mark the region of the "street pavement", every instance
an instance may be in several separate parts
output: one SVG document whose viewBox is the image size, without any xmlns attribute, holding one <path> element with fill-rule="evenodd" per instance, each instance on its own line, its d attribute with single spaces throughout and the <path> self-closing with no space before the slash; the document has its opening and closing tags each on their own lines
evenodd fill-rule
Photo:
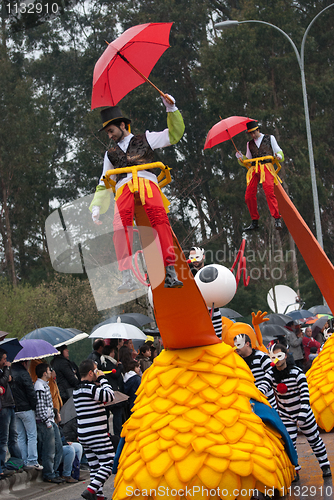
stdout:
<svg viewBox="0 0 334 500">
<path fill-rule="evenodd" d="M 42 482 L 41 477 L 41 473 L 35 471 L 32 473 L 28 473 L 32 476 L 30 481 L 27 480 L 27 473 L 23 472 L 5 480 L 0 481 L 0 500 L 35 500 L 39 499 L 48 500 L 82 500 L 81 494 L 86 488 L 89 483 L 89 471 L 81 471 L 81 475 L 87 479 L 83 482 L 57 485 Z M 303 435 L 299 435 L 297 439 L 297 448 L 301 467 L 300 474 L 300 480 L 292 484 L 285 493 L 281 500 L 334 500 L 334 488 L 332 478 L 323 479 L 321 470 L 317 461 L 306 439 Z M 333 473 L 334 475 L 334 432 L 328 433 L 322 432 L 321 435 L 326 446 Z M 104 493 L 109 500 L 112 498 L 114 476 L 113 474 L 105 484 Z M 263 499 L 263 494 L 255 495 L 259 500 Z M 273 493 L 269 489 L 267 499 Z"/>
</svg>

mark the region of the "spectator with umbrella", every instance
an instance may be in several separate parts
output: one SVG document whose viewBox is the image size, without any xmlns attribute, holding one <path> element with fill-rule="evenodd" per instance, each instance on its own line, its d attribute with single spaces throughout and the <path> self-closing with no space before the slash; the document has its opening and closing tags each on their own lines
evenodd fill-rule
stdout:
<svg viewBox="0 0 334 500">
<path fill-rule="evenodd" d="M 303 340 L 303 333 L 300 326 L 294 321 L 292 321 L 287 324 L 285 328 L 290 332 L 288 338 L 289 347 L 289 351 L 293 356 L 296 365 L 303 369 L 304 363 Z"/>
<path fill-rule="evenodd" d="M 70 361 L 69 356 L 69 351 L 67 345 L 64 344 L 58 348 L 60 355 L 54 357 L 51 363 L 52 368 L 56 371 L 57 383 L 63 403 L 64 404 L 72 395 L 73 391 L 79 384 L 80 380 L 79 375 L 78 368 L 74 362 Z"/>
<path fill-rule="evenodd" d="M 100 362 L 100 358 L 102 354 L 103 349 L 105 345 L 105 341 L 104 340 L 100 338 L 96 338 L 93 343 L 93 350 L 89 355 L 87 358 L 87 359 L 91 359 L 98 364 Z"/>
<path fill-rule="evenodd" d="M 0 386 L 4 388 L 0 397 L 1 402 L 0 421 L 0 466 L 6 476 L 6 474 L 10 473 L 5 467 L 7 447 L 11 457 L 22 458 L 21 452 L 18 443 L 18 436 L 16 427 L 15 410 L 14 412 L 15 403 L 9 383 L 10 383 L 12 379 L 10 370 L 11 362 L 7 360 L 7 351 L 1 348 L 0 349 Z"/>
<path fill-rule="evenodd" d="M 124 392 L 123 376 L 122 375 L 123 367 L 121 363 L 115 359 L 115 347 L 113 344 L 104 346 L 98 367 L 104 374 L 110 385 L 114 391 Z M 122 427 L 123 403 L 119 403 L 106 408 L 108 414 L 110 410 L 113 415 L 113 430 L 115 435 L 120 437 Z"/>
<path fill-rule="evenodd" d="M 15 414 L 18 437 L 18 444 L 21 451 L 25 469 L 34 469 L 41 470 L 44 468 L 38 462 L 37 439 L 37 430 L 35 412 L 37 400 L 33 382 L 28 371 L 29 360 L 24 360 L 13 363 L 11 369 L 13 380 L 11 384 L 11 388 L 15 403 Z"/>
<path fill-rule="evenodd" d="M 302 342 L 303 347 L 305 356 L 305 362 L 308 362 L 311 348 L 314 347 L 319 351 L 321 345 L 318 341 L 313 338 L 312 334 L 312 330 L 311 326 L 309 326 L 305 328 L 304 335 Z"/>
<path fill-rule="evenodd" d="M 57 471 L 62 459 L 62 443 L 58 427 L 55 422 L 53 404 L 51 393 L 49 388 L 48 381 L 51 377 L 51 368 L 49 364 L 45 363 L 41 363 L 36 366 L 37 382 L 36 380 L 34 387 L 37 399 L 36 412 L 36 418 L 38 437 L 38 448 L 43 467 L 43 481 L 57 484 L 65 482 L 59 475 Z"/>
</svg>

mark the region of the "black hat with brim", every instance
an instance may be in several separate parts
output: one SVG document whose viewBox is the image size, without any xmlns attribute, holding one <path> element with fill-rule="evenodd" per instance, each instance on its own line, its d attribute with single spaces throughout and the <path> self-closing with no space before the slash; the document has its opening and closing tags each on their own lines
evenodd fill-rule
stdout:
<svg viewBox="0 0 334 500">
<path fill-rule="evenodd" d="M 246 124 L 247 128 L 247 132 L 249 133 L 254 131 L 259 128 L 258 125 L 257 121 L 256 120 L 252 120 L 254 121 L 251 121 Z"/>
<path fill-rule="evenodd" d="M 126 124 L 130 124 L 131 120 L 127 118 L 122 115 L 122 112 L 118 106 L 112 106 L 101 110 L 101 117 L 103 126 L 100 130 L 99 128 L 99 132 L 103 130 L 109 125 L 114 122 L 118 121 L 122 122 L 122 121 Z"/>
</svg>

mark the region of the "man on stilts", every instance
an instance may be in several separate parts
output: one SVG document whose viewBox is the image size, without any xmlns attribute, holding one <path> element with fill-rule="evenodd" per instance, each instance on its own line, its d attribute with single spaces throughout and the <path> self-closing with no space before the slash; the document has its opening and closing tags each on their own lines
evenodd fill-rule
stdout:
<svg viewBox="0 0 334 500">
<path fill-rule="evenodd" d="M 145 211 L 151 226 L 157 233 L 160 243 L 163 260 L 166 271 L 165 287 L 172 288 L 182 287 L 183 283 L 179 280 L 174 269 L 175 257 L 172 234 L 166 211 L 168 202 L 160 190 L 157 179 L 158 169 L 138 170 L 139 191 L 137 195 L 134 191 L 132 173 L 122 173 L 112 177 L 116 183 L 115 192 L 114 234 L 113 238 L 119 269 L 122 273 L 123 282 L 118 289 L 119 293 L 130 292 L 139 288 L 131 272 L 133 225 L 133 219 L 136 215 L 136 205 L 141 204 Z M 110 138 L 115 142 L 115 146 L 109 149 L 105 155 L 102 175 L 90 208 L 94 222 L 100 224 L 99 216 L 107 210 L 105 203 L 105 187 L 102 179 L 107 171 L 112 169 L 154 163 L 154 150 L 176 144 L 181 138 L 184 132 L 184 124 L 181 114 L 175 104 L 174 99 L 169 96 L 172 100 L 173 104 L 162 98 L 167 110 L 167 128 L 161 132 L 151 132 L 147 131 L 143 134 L 133 135 L 130 130 L 131 120 L 123 116 L 119 106 L 110 107 L 101 111 L 103 126 L 101 130 L 105 130 Z"/>
</svg>

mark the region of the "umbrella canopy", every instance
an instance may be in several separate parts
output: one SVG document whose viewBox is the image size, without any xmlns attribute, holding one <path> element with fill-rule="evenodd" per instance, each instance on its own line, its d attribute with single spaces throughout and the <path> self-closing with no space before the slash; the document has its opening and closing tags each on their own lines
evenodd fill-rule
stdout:
<svg viewBox="0 0 334 500">
<path fill-rule="evenodd" d="M 312 312 L 308 310 L 301 309 L 299 310 L 289 312 L 289 316 L 294 320 L 302 320 L 306 318 L 309 318 L 313 316 Z"/>
<path fill-rule="evenodd" d="M 236 135 L 246 130 L 247 128 L 246 124 L 251 121 L 255 121 L 252 119 L 247 117 L 237 116 L 231 116 L 216 123 L 210 130 L 207 135 L 204 147 L 203 149 L 211 148 L 216 145 L 227 140 L 229 140 Z"/>
<path fill-rule="evenodd" d="M 61 408 L 60 410 L 61 420 L 62 425 L 64 425 L 71 420 L 77 417 L 77 415 L 74 404 L 73 400 L 73 396 L 71 396 Z"/>
<path fill-rule="evenodd" d="M 263 337 L 270 337 L 287 336 L 288 333 L 289 335 L 289 330 L 288 330 L 282 326 L 277 324 L 269 324 L 269 322 L 264 322 L 259 325 L 260 327 L 261 333 Z"/>
<path fill-rule="evenodd" d="M 65 344 L 67 345 L 71 344 L 88 337 L 88 334 L 75 329 L 65 329 L 53 326 L 36 329 L 24 336 L 22 340 L 31 339 L 38 339 L 43 340 L 48 342 L 55 347 L 58 347 Z"/>
<path fill-rule="evenodd" d="M 117 322 L 118 318 L 120 318 L 122 323 L 125 323 L 130 324 L 139 328 L 140 328 L 145 325 L 154 321 L 153 319 L 143 314 L 139 313 L 125 313 L 125 314 L 113 316 L 93 327 L 92 332 L 90 333 L 92 333 L 98 328 L 101 326 L 108 324 L 115 323 Z"/>
<path fill-rule="evenodd" d="M 320 313 L 321 314 L 332 314 L 331 310 L 330 309 L 327 305 L 316 305 L 318 306 L 313 306 L 309 308 L 309 312 L 310 311 L 315 315 Z"/>
<path fill-rule="evenodd" d="M 17 338 L 10 338 L 4 340 L 0 342 L 0 348 L 4 349 L 6 351 L 7 355 L 7 361 L 12 362 L 17 354 L 21 351 L 23 347 Z"/>
<path fill-rule="evenodd" d="M 224 317 L 231 319 L 242 317 L 243 316 L 234 310 L 230 308 L 226 308 L 222 307 L 223 308 L 220 308 L 221 315 Z"/>
<path fill-rule="evenodd" d="M 119 317 L 116 323 L 112 323 L 103 325 L 98 328 L 90 334 L 90 338 L 115 339 L 135 339 L 146 340 L 146 336 L 140 329 L 133 325 L 126 323 L 122 323 L 120 317 Z"/>
<path fill-rule="evenodd" d="M 169 36 L 171 27 L 173 23 L 148 23 L 131 27 L 109 45 L 97 62 L 94 69 L 91 109 L 106 106 L 114 106 L 126 95 L 135 88 L 144 83 L 158 60 L 169 46 Z"/>
<path fill-rule="evenodd" d="M 21 339 L 22 350 L 15 356 L 14 362 L 31 360 L 35 359 L 39 359 L 53 355 L 58 355 L 59 351 L 53 346 L 49 343 L 43 340 L 39 339 Z"/>
<path fill-rule="evenodd" d="M 4 339 L 8 334 L 7 332 L 1 331 L 0 332 L 0 341 L 4 340 Z"/>
<path fill-rule="evenodd" d="M 289 315 L 287 315 L 279 313 L 272 313 L 274 314 L 269 314 L 264 317 L 270 319 L 264 324 L 269 325 L 278 325 L 283 327 L 292 321 L 293 321 L 293 318 Z M 261 324 L 260 327 L 261 329 Z"/>
<path fill-rule="evenodd" d="M 323 316 L 315 321 L 312 325 L 312 332 L 313 332 L 315 328 L 319 328 L 321 330 L 324 326 L 328 320 L 328 316 Z"/>
</svg>

